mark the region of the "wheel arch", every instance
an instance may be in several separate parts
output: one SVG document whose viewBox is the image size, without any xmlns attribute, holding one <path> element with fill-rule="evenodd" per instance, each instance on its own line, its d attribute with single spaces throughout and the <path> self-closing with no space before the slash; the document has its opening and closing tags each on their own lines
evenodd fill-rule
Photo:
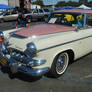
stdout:
<svg viewBox="0 0 92 92">
<path fill-rule="evenodd" d="M 57 78 L 61 76 L 63 74 L 65 74 L 63 73 L 67 70 L 68 64 L 70 64 L 74 59 L 74 54 L 73 50 L 70 49 L 62 51 L 56 55 L 51 66 L 51 68 L 48 74 L 55 78 Z M 59 55 L 63 53 L 67 53 L 69 57 L 69 59 L 68 57 L 69 61 L 66 67 L 64 67 L 66 68 L 61 71 L 61 74 L 57 73 L 56 66 L 56 61 Z"/>
<path fill-rule="evenodd" d="M 68 50 L 64 50 L 56 54 L 56 57 L 55 55 L 54 59 L 58 57 L 61 53 L 67 52 L 67 53 L 69 56 L 69 63 L 72 63 L 74 59 L 75 55 L 73 50 L 71 49 L 66 49 Z"/>
</svg>

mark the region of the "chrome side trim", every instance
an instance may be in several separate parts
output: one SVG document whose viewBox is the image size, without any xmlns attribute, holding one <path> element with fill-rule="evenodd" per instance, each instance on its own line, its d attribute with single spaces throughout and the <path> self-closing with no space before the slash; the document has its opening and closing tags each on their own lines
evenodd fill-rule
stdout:
<svg viewBox="0 0 92 92">
<path fill-rule="evenodd" d="M 19 38 L 22 39 L 27 38 L 27 37 L 16 34 L 10 34 L 11 37 Z"/>
<path fill-rule="evenodd" d="M 67 42 L 59 44 L 46 48 L 38 50 L 37 52 L 39 52 L 50 49 L 61 46 L 71 43 L 81 40 L 86 39 L 92 37 L 92 35 L 89 35 L 89 36 L 81 38 Z"/>
</svg>

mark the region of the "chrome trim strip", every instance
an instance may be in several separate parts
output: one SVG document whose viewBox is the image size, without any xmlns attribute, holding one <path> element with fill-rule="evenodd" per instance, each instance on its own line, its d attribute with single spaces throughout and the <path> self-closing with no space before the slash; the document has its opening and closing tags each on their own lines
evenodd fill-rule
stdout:
<svg viewBox="0 0 92 92">
<path fill-rule="evenodd" d="M 22 39 L 27 38 L 27 37 L 16 34 L 12 34 L 11 37 L 14 37 Z"/>
<path fill-rule="evenodd" d="M 71 43 L 75 42 L 79 40 L 81 40 L 92 37 L 92 35 L 85 37 L 74 40 L 67 42 L 56 45 L 42 49 L 41 49 L 36 52 L 40 52 L 45 50 L 50 49 L 61 46 Z"/>
</svg>

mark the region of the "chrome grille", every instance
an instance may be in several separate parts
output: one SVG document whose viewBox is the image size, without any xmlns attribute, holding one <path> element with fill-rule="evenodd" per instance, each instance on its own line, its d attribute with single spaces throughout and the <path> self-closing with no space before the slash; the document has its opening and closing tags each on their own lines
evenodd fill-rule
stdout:
<svg viewBox="0 0 92 92">
<path fill-rule="evenodd" d="M 27 64 L 27 63 L 31 61 L 31 58 L 30 58 L 23 52 L 16 49 L 10 48 L 8 49 L 11 57 L 12 58 L 19 62 Z"/>
</svg>

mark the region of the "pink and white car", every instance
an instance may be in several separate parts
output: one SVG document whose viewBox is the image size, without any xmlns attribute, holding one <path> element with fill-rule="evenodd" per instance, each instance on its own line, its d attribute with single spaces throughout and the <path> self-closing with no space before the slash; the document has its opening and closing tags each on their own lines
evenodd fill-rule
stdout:
<svg viewBox="0 0 92 92">
<path fill-rule="evenodd" d="M 5 31 L 3 34 L 1 31 L 0 36 L 0 62 L 1 62 L 3 66 L 7 66 L 11 69 L 12 73 L 15 73 L 19 71 L 29 74 L 33 76 L 41 76 L 46 73 L 52 74 L 53 77 L 58 77 L 62 75 L 66 70 L 70 62 L 79 58 L 92 51 L 92 10 L 78 10 L 72 9 L 74 10 L 61 10 L 53 12 L 46 21 L 46 24 L 41 24 L 33 26 L 31 26 L 31 28 L 16 29 L 16 30 Z M 72 17 L 68 19 L 64 16 L 68 15 Z M 68 20 L 70 19 L 71 21 Z"/>
</svg>

